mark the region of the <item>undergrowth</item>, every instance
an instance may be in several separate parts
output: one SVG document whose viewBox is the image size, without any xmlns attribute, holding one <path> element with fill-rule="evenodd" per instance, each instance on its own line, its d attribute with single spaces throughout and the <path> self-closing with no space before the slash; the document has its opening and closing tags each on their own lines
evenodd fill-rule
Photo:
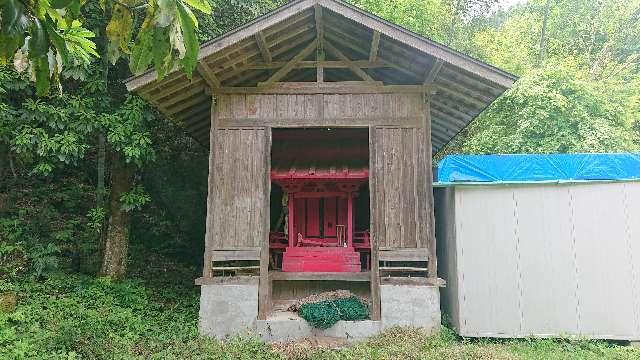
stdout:
<svg viewBox="0 0 640 360">
<path fill-rule="evenodd" d="M 0 282 L 0 293 L 14 293 L 18 304 L 13 311 L 0 312 L 0 359 L 288 359 L 499 359 L 640 359 L 640 350 L 601 341 L 537 340 L 469 340 L 460 338 L 445 326 L 438 335 L 430 335 L 418 329 L 394 328 L 366 342 L 338 350 L 308 345 L 305 341 L 271 346 L 248 334 L 222 342 L 199 337 L 197 331 L 198 305 L 198 291 L 185 276 L 190 272 L 186 270 L 181 274 L 159 266 L 148 280 L 132 280 L 115 281 L 83 275 L 56 274 L 40 280 L 26 277 L 18 281 Z"/>
</svg>

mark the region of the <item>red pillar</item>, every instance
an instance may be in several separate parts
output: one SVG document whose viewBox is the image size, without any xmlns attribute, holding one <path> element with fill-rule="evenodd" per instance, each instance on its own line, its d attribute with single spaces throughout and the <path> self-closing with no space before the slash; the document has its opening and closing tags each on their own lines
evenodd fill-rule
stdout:
<svg viewBox="0 0 640 360">
<path fill-rule="evenodd" d="M 289 247 L 295 247 L 296 241 L 296 235 L 294 234 L 295 230 L 294 225 L 294 194 L 289 192 L 288 197 L 288 239 Z"/>
<path fill-rule="evenodd" d="M 348 199 L 348 214 L 347 235 L 347 244 L 349 248 L 353 247 L 353 242 L 354 226 L 353 221 L 354 223 L 353 212 L 353 195 L 351 192 L 347 193 Z"/>
</svg>

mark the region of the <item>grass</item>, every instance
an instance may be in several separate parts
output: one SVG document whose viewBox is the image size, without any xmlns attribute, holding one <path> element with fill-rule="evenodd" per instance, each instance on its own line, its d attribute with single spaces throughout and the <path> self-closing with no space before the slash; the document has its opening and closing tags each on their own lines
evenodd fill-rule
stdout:
<svg viewBox="0 0 640 360">
<path fill-rule="evenodd" d="M 457 337 L 450 329 L 443 327 L 439 335 L 429 336 L 419 329 L 394 328 L 363 343 L 337 350 L 315 346 L 303 341 L 272 346 L 250 335 L 232 338 L 224 342 L 199 337 L 197 333 L 198 289 L 190 284 L 191 274 L 166 267 L 151 276 L 141 276 L 154 281 L 130 280 L 115 282 L 106 279 L 77 275 L 59 274 L 42 281 L 24 278 L 16 281 L 0 281 L 0 293 L 8 291 L 16 295 L 17 304 L 14 310 L 0 312 L 0 359 L 301 359 L 529 359 L 640 359 L 640 350 L 603 341 L 538 340 L 470 340 Z"/>
</svg>

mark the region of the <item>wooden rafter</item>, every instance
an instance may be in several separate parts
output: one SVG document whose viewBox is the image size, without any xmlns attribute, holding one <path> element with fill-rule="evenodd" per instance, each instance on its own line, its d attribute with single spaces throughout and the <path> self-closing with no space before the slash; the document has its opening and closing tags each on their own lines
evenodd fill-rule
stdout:
<svg viewBox="0 0 640 360">
<path fill-rule="evenodd" d="M 324 48 L 324 30 L 322 18 L 322 8 L 317 3 L 314 7 L 314 14 L 316 33 L 317 46 L 316 53 L 316 61 L 322 61 L 325 59 Z M 319 63 L 316 69 L 316 82 L 324 82 L 324 69 Z"/>
<path fill-rule="evenodd" d="M 379 47 L 380 36 L 380 32 L 374 30 L 372 39 L 370 47 L 369 60 L 370 61 L 374 61 L 377 59 Z"/>
<path fill-rule="evenodd" d="M 359 67 L 355 65 L 352 61 L 339 50 L 329 43 L 325 41 L 325 45 L 326 49 L 333 53 L 336 56 L 346 64 L 348 68 L 361 78 L 366 81 L 376 81 Z"/>
<path fill-rule="evenodd" d="M 204 78 L 209 87 L 212 91 L 216 91 L 221 88 L 221 83 L 217 78 L 214 73 L 204 61 L 198 63 L 196 68 L 197 72 Z"/>
<path fill-rule="evenodd" d="M 424 85 L 428 85 L 433 84 L 433 83 L 435 79 L 438 75 L 444 63 L 442 59 L 437 59 L 427 74 L 424 81 Z"/>
<path fill-rule="evenodd" d="M 267 45 L 265 37 L 263 32 L 259 31 L 255 36 L 256 42 L 260 51 L 265 62 L 265 63 L 270 64 L 272 61 L 272 57 Z"/>
<path fill-rule="evenodd" d="M 342 44 L 350 47 L 354 50 L 364 55 L 368 54 L 368 50 L 365 49 L 349 39 L 345 41 L 344 34 L 338 32 L 337 30 L 335 34 L 327 32 L 325 37 L 333 42 Z M 393 63 L 385 61 L 385 64 L 392 68 L 397 70 L 411 77 L 418 77 L 419 75 L 403 67 Z"/>
<path fill-rule="evenodd" d="M 286 76 L 296 65 L 315 50 L 317 46 L 317 39 L 315 39 L 290 60 L 281 68 L 276 72 L 266 81 L 261 84 L 263 86 L 268 86 L 280 80 Z"/>
</svg>

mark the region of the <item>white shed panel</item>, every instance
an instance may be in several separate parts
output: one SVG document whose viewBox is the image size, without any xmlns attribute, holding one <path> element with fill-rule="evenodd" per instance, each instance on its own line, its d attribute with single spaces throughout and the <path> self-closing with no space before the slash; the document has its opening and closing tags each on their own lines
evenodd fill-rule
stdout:
<svg viewBox="0 0 640 360">
<path fill-rule="evenodd" d="M 459 185 L 436 189 L 436 214 L 440 275 L 448 282 L 443 294 L 443 306 L 459 335 L 481 337 L 571 336 L 609 339 L 640 340 L 640 182 L 583 182 L 579 183 L 474 185 Z"/>
</svg>

